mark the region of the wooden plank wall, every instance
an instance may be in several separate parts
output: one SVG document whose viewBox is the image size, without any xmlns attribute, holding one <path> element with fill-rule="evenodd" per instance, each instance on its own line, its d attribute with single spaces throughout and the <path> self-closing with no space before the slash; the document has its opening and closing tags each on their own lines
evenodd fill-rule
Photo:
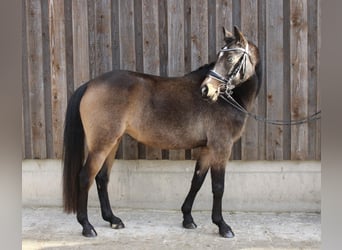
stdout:
<svg viewBox="0 0 342 250">
<path fill-rule="evenodd" d="M 320 0 L 264 1 L 260 0 L 74 0 L 25 0 L 23 6 L 23 60 L 22 64 L 23 94 L 23 129 L 22 142 L 23 158 L 30 159 L 61 158 L 61 148 L 64 117 L 67 101 L 73 91 L 84 82 L 104 72 L 114 69 L 125 69 L 165 76 L 180 76 L 205 64 L 215 60 L 217 52 L 223 44 L 222 25 L 231 31 L 235 24 L 259 47 L 263 68 L 263 83 L 253 112 L 272 119 L 298 119 L 313 113 L 320 109 L 318 77 L 320 36 Z M 290 127 L 269 125 L 249 119 L 243 136 L 234 146 L 232 160 L 320 160 L 320 121 Z M 128 136 L 124 136 L 117 155 L 118 159 L 169 159 L 173 160 L 194 159 L 198 154 L 198 150 L 163 150 L 146 147 Z"/>
</svg>

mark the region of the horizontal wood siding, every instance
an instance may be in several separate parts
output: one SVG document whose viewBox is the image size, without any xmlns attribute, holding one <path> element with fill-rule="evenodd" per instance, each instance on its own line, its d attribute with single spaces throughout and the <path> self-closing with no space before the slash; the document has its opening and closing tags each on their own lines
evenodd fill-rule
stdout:
<svg viewBox="0 0 342 250">
<path fill-rule="evenodd" d="M 23 126 L 22 147 L 24 159 L 61 158 L 63 124 L 67 101 L 73 91 L 83 83 L 96 76 L 112 69 L 125 69 L 165 76 L 180 76 L 214 60 L 219 49 L 223 44 L 222 26 L 231 31 L 234 25 L 238 25 L 246 36 L 259 47 L 263 70 L 263 82 L 253 112 L 271 119 L 299 119 L 320 110 L 320 100 L 318 79 L 320 36 L 320 0 L 263 1 L 259 0 L 159 0 L 72 0 L 25 0 L 23 5 L 23 57 L 22 61 L 23 97 Z M 320 160 L 320 121 L 290 127 L 269 125 L 249 119 L 243 137 L 234 145 L 231 160 Z M 129 136 L 123 136 L 116 158 L 123 159 L 168 159 L 173 160 L 196 159 L 199 150 L 162 150 L 144 146 Z"/>
</svg>

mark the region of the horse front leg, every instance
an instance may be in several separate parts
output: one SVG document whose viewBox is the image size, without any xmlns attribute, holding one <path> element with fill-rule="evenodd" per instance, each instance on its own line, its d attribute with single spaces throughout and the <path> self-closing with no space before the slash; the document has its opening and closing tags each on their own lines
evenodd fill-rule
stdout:
<svg viewBox="0 0 342 250">
<path fill-rule="evenodd" d="M 191 187 L 189 192 L 183 204 L 181 209 L 183 214 L 183 227 L 189 229 L 193 229 L 197 227 L 195 223 L 191 214 L 192 207 L 194 202 L 194 200 L 204 181 L 208 171 L 208 169 L 201 171 L 200 163 L 201 162 L 197 161 L 194 173 L 191 184 Z"/>
<path fill-rule="evenodd" d="M 213 194 L 213 198 L 212 219 L 213 223 L 217 225 L 219 228 L 219 232 L 221 236 L 226 238 L 230 238 L 234 237 L 234 234 L 232 230 L 228 224 L 224 221 L 222 214 L 222 199 L 224 191 L 225 173 L 225 166 L 220 166 L 222 167 L 211 167 L 212 190 Z"/>
</svg>

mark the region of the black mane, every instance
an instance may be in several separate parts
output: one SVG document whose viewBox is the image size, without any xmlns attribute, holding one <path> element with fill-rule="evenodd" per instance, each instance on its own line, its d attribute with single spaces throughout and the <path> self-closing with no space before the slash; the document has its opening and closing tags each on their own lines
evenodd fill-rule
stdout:
<svg viewBox="0 0 342 250">
<path fill-rule="evenodd" d="M 205 76 L 212 67 L 213 69 L 213 67 L 215 64 L 215 62 L 211 62 L 213 63 L 203 65 L 201 66 L 197 69 L 185 75 L 187 76 L 193 74 L 205 74 Z"/>
</svg>

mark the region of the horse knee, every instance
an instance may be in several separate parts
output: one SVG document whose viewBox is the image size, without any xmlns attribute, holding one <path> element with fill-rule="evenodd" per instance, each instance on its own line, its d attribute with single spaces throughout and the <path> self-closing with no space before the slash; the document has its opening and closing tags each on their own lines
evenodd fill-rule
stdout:
<svg viewBox="0 0 342 250">
<path fill-rule="evenodd" d="M 212 190 L 214 197 L 218 197 L 218 198 L 223 196 L 224 190 L 224 184 L 220 183 L 213 183 L 212 186 Z"/>
<path fill-rule="evenodd" d="M 225 170 L 224 168 L 220 169 L 216 169 L 212 168 L 211 170 L 212 184 L 212 190 L 214 197 L 220 198 L 223 196 L 225 180 Z"/>
</svg>

